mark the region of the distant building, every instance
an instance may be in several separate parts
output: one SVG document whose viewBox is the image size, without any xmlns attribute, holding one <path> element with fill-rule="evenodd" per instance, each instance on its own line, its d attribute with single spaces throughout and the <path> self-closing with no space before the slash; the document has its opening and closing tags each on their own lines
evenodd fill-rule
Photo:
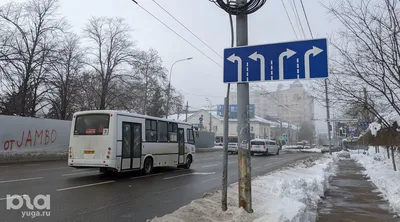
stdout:
<svg viewBox="0 0 400 222">
<path fill-rule="evenodd" d="M 285 88 L 281 83 L 277 88 L 277 90 L 272 92 L 259 90 L 250 90 L 250 104 L 255 104 L 255 115 L 267 119 L 275 118 L 284 121 L 289 122 L 295 125 L 299 125 L 305 121 L 311 121 L 314 116 L 314 101 L 310 94 L 306 90 L 300 82 L 301 81 L 295 80 L 290 86 Z M 230 92 L 229 100 L 230 104 L 237 104 L 237 92 Z"/>
<path fill-rule="evenodd" d="M 215 132 L 216 142 L 218 143 L 223 141 L 223 126 L 224 121 L 223 117 L 217 115 L 217 111 L 212 109 L 210 115 L 210 110 L 200 109 L 202 110 L 194 111 L 188 113 L 187 122 L 193 124 L 197 130 L 206 131 L 210 131 L 210 121 L 211 123 L 211 132 Z M 258 116 L 253 116 L 255 117 L 250 119 L 250 136 L 253 140 L 255 138 L 272 139 L 279 139 L 280 127 L 279 123 L 274 121 L 264 119 Z M 237 142 L 238 132 L 238 128 L 237 119 L 229 119 L 229 141 Z M 297 130 L 296 126 L 284 123 L 283 122 L 283 133 L 289 133 L 293 139 L 295 138 L 297 141 Z M 179 119 L 177 114 L 169 115 L 168 119 L 178 120 L 185 121 L 185 114 L 179 114 Z M 287 129 L 288 125 L 290 125 L 292 130 L 288 131 Z"/>
</svg>

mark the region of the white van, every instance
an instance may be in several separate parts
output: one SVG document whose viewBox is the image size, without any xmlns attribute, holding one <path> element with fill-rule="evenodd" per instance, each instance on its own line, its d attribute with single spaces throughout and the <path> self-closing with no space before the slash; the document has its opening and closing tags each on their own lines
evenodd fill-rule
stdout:
<svg viewBox="0 0 400 222">
<path fill-rule="evenodd" d="M 254 153 L 261 153 L 265 155 L 272 154 L 270 153 L 274 154 L 279 155 L 279 147 L 276 142 L 276 141 L 264 139 L 254 139 L 250 141 L 251 148 L 250 146 L 251 155 L 254 155 Z"/>
</svg>

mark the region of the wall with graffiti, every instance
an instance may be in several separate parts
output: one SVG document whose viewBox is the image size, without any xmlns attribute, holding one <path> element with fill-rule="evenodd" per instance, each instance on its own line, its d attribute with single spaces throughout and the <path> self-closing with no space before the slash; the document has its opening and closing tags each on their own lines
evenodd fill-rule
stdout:
<svg viewBox="0 0 400 222">
<path fill-rule="evenodd" d="M 0 115 L 0 155 L 17 153 L 36 152 L 44 152 L 48 153 L 55 152 L 66 152 L 68 149 L 71 121 L 58 120 L 34 118 L 28 117 L 8 116 Z"/>
</svg>

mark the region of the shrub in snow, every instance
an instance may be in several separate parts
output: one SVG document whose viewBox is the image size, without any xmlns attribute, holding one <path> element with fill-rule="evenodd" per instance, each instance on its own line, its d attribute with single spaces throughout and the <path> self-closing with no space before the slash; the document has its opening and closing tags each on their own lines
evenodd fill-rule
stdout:
<svg viewBox="0 0 400 222">
<path fill-rule="evenodd" d="M 377 135 L 377 133 L 381 128 L 381 124 L 377 123 L 378 122 L 374 122 L 370 124 L 369 127 L 370 130 L 372 135 L 375 136 Z"/>
</svg>

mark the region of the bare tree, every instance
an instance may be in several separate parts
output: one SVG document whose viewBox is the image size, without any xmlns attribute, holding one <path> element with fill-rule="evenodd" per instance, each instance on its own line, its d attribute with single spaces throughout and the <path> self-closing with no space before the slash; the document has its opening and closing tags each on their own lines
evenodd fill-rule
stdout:
<svg viewBox="0 0 400 222">
<path fill-rule="evenodd" d="M 61 46 L 57 51 L 55 57 L 56 58 L 51 64 L 51 74 L 48 81 L 49 92 L 48 99 L 51 105 L 50 114 L 53 118 L 62 119 L 70 119 L 75 109 L 74 99 L 79 96 L 79 83 L 83 80 L 81 76 L 84 64 L 84 54 L 82 49 L 79 44 L 79 37 L 71 33 L 67 33 L 64 40 L 61 42 Z"/>
<path fill-rule="evenodd" d="M 139 93 L 136 98 L 140 99 L 141 113 L 147 115 L 148 107 L 155 104 L 149 104 L 153 96 L 159 89 L 158 93 L 161 97 L 162 83 L 165 83 L 167 78 L 167 70 L 163 66 L 161 58 L 158 54 L 153 48 L 148 51 L 144 51 L 140 52 L 137 58 L 133 63 L 134 68 L 137 78 L 141 81 Z"/>
<path fill-rule="evenodd" d="M 2 101 L 7 113 L 11 114 L 15 113 L 21 115 L 35 116 L 36 112 L 42 108 L 37 105 L 43 105 L 46 90 L 43 85 L 49 70 L 49 62 L 57 41 L 57 37 L 66 28 L 66 23 L 63 18 L 59 18 L 56 14 L 58 7 L 58 0 L 30 0 L 22 4 L 10 3 L 3 6 L 0 10 L 0 20 L 7 26 L 4 30 L 12 34 L 11 39 L 6 37 L 7 41 L 0 44 L 8 53 L 3 55 L 1 69 L 5 82 L 6 98 Z"/>
<path fill-rule="evenodd" d="M 96 103 L 96 108 L 101 109 L 111 108 L 110 106 L 119 96 L 117 85 L 123 81 L 123 77 L 126 75 L 127 65 L 135 53 L 134 47 L 134 43 L 131 39 L 130 33 L 131 29 L 122 18 L 92 17 L 84 30 L 86 38 L 91 46 L 88 51 L 90 60 L 87 65 L 91 67 L 95 76 L 97 76 L 99 83 L 99 95 L 98 103 Z M 116 94 L 111 94 L 112 89 L 118 93 Z"/>
<path fill-rule="evenodd" d="M 400 59 L 399 32 L 400 28 L 399 15 L 399 5 L 398 1 L 390 0 L 362 0 L 358 1 L 344 0 L 337 0 L 326 7 L 333 16 L 345 27 L 337 33 L 337 37 L 331 41 L 332 50 L 330 64 L 330 68 L 329 94 L 333 102 L 337 102 L 346 106 L 352 106 L 360 110 L 366 110 L 382 123 L 386 127 L 392 125 L 383 117 L 389 112 L 394 112 L 400 115 Z M 316 87 L 322 90 L 324 87 Z M 363 118 L 369 117 L 364 114 Z M 363 92 L 365 87 L 366 93 Z"/>
</svg>

